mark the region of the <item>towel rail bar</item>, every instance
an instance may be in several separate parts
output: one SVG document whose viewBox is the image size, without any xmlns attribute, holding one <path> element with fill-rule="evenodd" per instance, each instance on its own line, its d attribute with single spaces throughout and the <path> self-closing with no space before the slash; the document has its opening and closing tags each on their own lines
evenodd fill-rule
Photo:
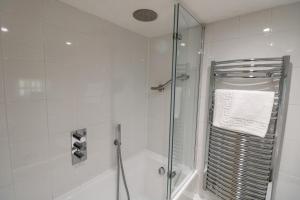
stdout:
<svg viewBox="0 0 300 200">
<path fill-rule="evenodd" d="M 245 64 L 241 64 L 229 65 L 224 65 L 218 66 L 218 70 L 217 68 L 216 71 L 223 70 L 232 70 L 236 68 L 245 70 L 247 68 L 251 68 L 251 70 L 255 69 L 256 70 L 255 68 L 281 68 L 282 66 L 282 64 L 280 63 L 278 64 L 247 64 L 249 65 Z"/>
<path fill-rule="evenodd" d="M 235 185 L 243 184 L 243 182 L 241 183 L 237 181 L 234 180 L 234 178 L 225 177 L 227 176 L 224 174 L 219 174 L 219 172 L 217 171 L 213 171 L 212 169 L 212 175 L 221 179 L 222 179 L 222 181 L 229 184 L 229 188 L 234 188 L 237 186 Z M 252 191 L 253 191 L 265 194 L 264 188 L 265 189 L 266 189 L 266 185 L 258 185 L 259 182 L 254 180 L 255 181 L 248 179 L 244 181 L 248 183 L 249 183 L 249 187 L 253 188 Z"/>
<path fill-rule="evenodd" d="M 208 131 L 206 145 L 205 170 L 204 188 L 223 200 L 265 200 L 268 192 L 268 185 L 278 177 L 273 171 L 278 170 L 278 153 L 281 148 L 280 143 L 283 133 L 284 117 L 282 116 L 286 111 L 286 90 L 289 78 L 289 55 L 284 57 L 268 58 L 244 59 L 212 62 L 211 69 L 209 99 L 209 107 L 207 129 Z M 224 84 L 222 90 L 227 84 L 243 89 L 245 85 L 248 89 L 251 85 L 249 80 L 258 79 L 253 85 L 265 84 L 259 87 L 261 91 L 266 91 L 273 89 L 275 93 L 274 102 L 267 134 L 262 138 L 244 133 L 220 128 L 213 125 L 213 118 L 215 89 L 221 85 L 219 84 Z M 240 79 L 248 79 L 249 81 L 238 83 Z M 272 88 L 266 85 L 272 83 Z M 276 183 L 274 181 L 272 188 Z M 265 79 L 267 81 L 260 81 Z"/>
<path fill-rule="evenodd" d="M 248 190 L 246 190 L 240 187 L 233 187 L 229 186 L 232 184 L 227 183 L 222 180 L 221 180 L 219 184 L 218 183 L 218 187 L 222 187 L 223 190 L 230 194 L 235 196 L 236 195 L 240 193 L 245 193 L 253 197 L 255 197 L 255 199 L 260 198 L 258 199 L 263 199 L 264 196 L 262 191 L 257 189 L 254 189 L 254 191 L 249 191 L 249 187 L 247 188 Z M 210 181 L 213 182 L 215 182 L 214 181 L 213 177 L 209 177 Z M 239 192 L 236 192 L 237 188 L 239 188 Z M 259 192 L 260 194 L 257 193 Z"/>
<path fill-rule="evenodd" d="M 275 57 L 271 58 L 261 58 L 245 59 L 238 59 L 234 60 L 220 61 L 214 62 L 215 65 L 218 66 L 216 65 L 231 64 L 236 63 L 253 62 L 266 62 L 281 61 L 281 63 L 284 59 L 284 57 Z"/>
</svg>

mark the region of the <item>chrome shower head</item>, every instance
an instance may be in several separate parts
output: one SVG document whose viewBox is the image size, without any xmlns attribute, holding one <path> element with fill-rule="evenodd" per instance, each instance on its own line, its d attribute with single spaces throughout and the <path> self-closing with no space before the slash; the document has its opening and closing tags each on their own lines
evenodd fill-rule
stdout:
<svg viewBox="0 0 300 200">
<path fill-rule="evenodd" d="M 133 12 L 133 16 L 136 20 L 144 22 L 148 22 L 153 21 L 157 19 L 158 15 L 155 11 L 148 9 L 139 9 Z"/>
</svg>

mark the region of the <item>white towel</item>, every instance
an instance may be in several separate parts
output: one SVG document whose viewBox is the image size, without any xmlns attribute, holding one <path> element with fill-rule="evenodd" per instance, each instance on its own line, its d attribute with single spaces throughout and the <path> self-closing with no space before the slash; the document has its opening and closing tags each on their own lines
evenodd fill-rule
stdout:
<svg viewBox="0 0 300 200">
<path fill-rule="evenodd" d="M 216 89 L 215 94 L 215 102 L 213 121 L 214 126 L 234 131 L 241 132 L 254 135 L 261 137 L 265 137 L 267 132 L 270 121 L 274 100 L 275 93 L 271 91 L 260 91 L 238 90 L 234 90 Z"/>
</svg>

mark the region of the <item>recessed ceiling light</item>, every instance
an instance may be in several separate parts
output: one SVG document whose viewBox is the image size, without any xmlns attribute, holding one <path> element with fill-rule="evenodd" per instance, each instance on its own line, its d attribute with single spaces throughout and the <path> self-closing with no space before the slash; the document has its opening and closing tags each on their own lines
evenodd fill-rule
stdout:
<svg viewBox="0 0 300 200">
<path fill-rule="evenodd" d="M 1 27 L 1 31 L 4 32 L 8 32 L 8 28 L 5 27 Z"/>
<path fill-rule="evenodd" d="M 158 15 L 155 11 L 148 9 L 139 9 L 133 12 L 133 16 L 136 20 L 144 22 L 149 22 L 153 21 L 157 19 Z"/>
<path fill-rule="evenodd" d="M 268 45 L 273 46 L 274 46 L 274 43 L 272 42 Z"/>
<path fill-rule="evenodd" d="M 271 28 L 267 27 L 268 28 L 264 28 L 263 31 L 264 32 L 266 33 L 271 32 Z"/>
<path fill-rule="evenodd" d="M 72 42 L 66 41 L 65 44 L 69 46 L 73 45 L 72 44 Z"/>
<path fill-rule="evenodd" d="M 180 46 L 184 47 L 185 45 L 186 47 L 186 43 L 182 42 L 181 41 Z"/>
</svg>

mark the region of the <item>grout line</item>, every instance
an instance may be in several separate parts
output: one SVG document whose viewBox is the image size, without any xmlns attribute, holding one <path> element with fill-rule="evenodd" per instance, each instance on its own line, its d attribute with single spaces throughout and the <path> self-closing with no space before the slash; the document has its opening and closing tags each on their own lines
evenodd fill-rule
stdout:
<svg viewBox="0 0 300 200">
<path fill-rule="evenodd" d="M 147 50 L 146 67 L 146 95 L 146 104 L 145 121 L 145 148 L 148 149 L 149 145 L 149 138 L 148 140 L 149 132 L 149 114 L 150 96 L 150 92 L 149 88 L 151 87 L 150 84 L 150 65 L 151 47 L 151 39 L 147 38 Z"/>
<path fill-rule="evenodd" d="M 46 113 L 46 122 L 47 134 L 47 138 L 48 148 L 47 146 L 48 154 L 48 158 L 46 161 L 46 163 L 48 163 L 49 170 L 48 168 L 48 178 L 49 187 L 48 189 L 51 194 L 51 199 L 54 199 L 53 183 L 53 179 L 51 175 L 51 166 L 50 168 L 51 163 L 51 159 L 52 157 L 51 152 L 52 152 L 50 148 L 51 146 L 50 138 L 49 121 L 49 115 L 48 96 L 47 84 L 48 84 L 47 78 L 48 76 L 46 54 L 46 37 L 45 26 L 44 17 L 42 17 L 42 18 L 40 21 L 40 25 L 42 37 L 42 47 L 44 71 L 44 89 L 45 93 L 44 95 L 45 99 Z M 45 1 L 43 1 L 40 6 L 41 6 L 41 9 L 43 9 Z"/>
</svg>

